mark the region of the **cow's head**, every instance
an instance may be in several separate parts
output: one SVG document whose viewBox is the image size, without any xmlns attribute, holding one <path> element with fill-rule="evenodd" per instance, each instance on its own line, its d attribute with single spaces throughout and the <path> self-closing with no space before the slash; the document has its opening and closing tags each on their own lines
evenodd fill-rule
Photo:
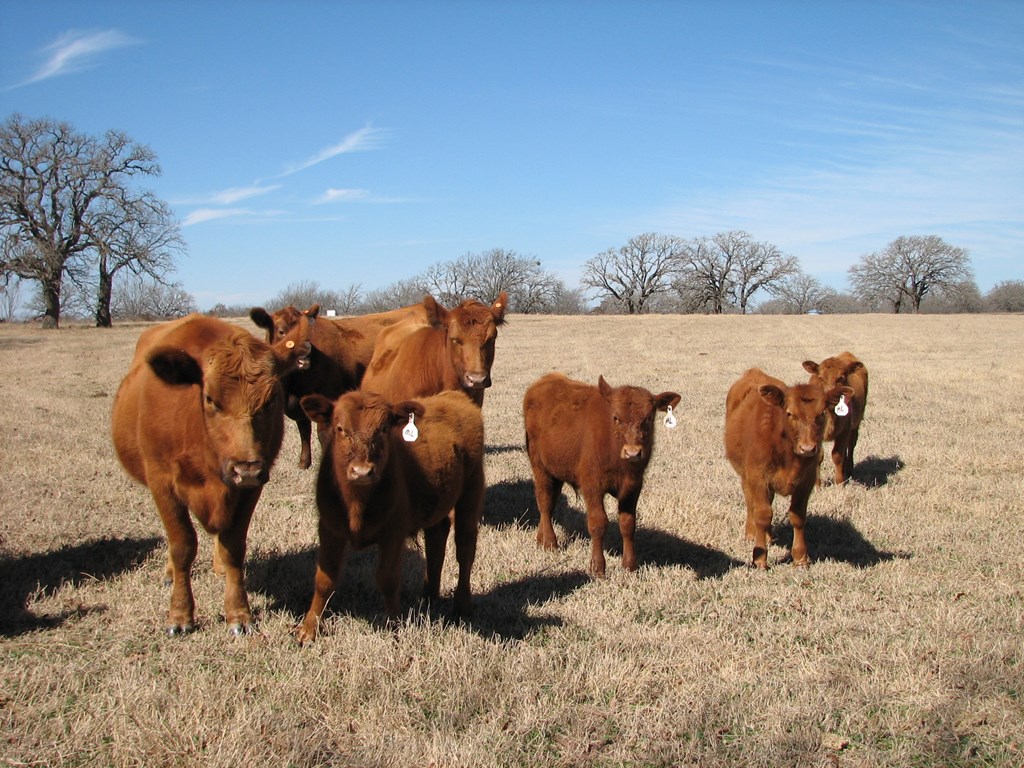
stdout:
<svg viewBox="0 0 1024 768">
<path fill-rule="evenodd" d="M 301 405 L 307 416 L 321 427 L 326 440 L 325 459 L 331 461 L 334 476 L 339 486 L 372 487 L 380 481 L 391 458 L 392 432 L 394 427 L 408 422 L 410 414 L 423 416 L 424 406 L 415 400 L 391 405 L 380 396 L 356 390 L 345 394 L 335 401 L 318 394 L 305 395 L 301 400 Z M 361 513 L 350 504 L 350 529 L 355 536 L 362 526 L 362 518 L 353 519 L 352 515 Z"/>
<path fill-rule="evenodd" d="M 668 391 L 655 395 L 641 387 L 626 385 L 612 388 L 603 377 L 599 375 L 598 390 L 608 405 L 612 424 L 612 438 L 622 460 L 633 463 L 646 463 L 650 458 L 653 447 L 655 415 L 657 411 L 666 411 L 669 407 L 676 408 L 682 397 L 677 393 Z"/>
<path fill-rule="evenodd" d="M 820 452 L 826 418 L 826 409 L 834 407 L 842 395 L 849 399 L 854 391 L 849 386 L 837 386 L 826 390 L 816 382 L 806 384 L 800 384 L 789 387 L 781 387 L 771 384 L 759 386 L 759 393 L 762 399 L 771 406 L 782 410 L 786 424 L 784 432 L 790 441 L 793 453 L 802 458 L 812 457 Z"/>
<path fill-rule="evenodd" d="M 201 357 L 195 357 L 179 347 L 165 346 L 155 348 L 147 356 L 148 365 L 161 380 L 172 386 L 195 386 L 199 394 L 207 444 L 216 456 L 222 481 L 229 486 L 237 488 L 255 488 L 266 482 L 282 440 L 284 402 L 280 378 L 296 368 L 309 351 L 308 341 L 296 343 L 290 338 L 271 347 L 245 332 L 230 339 L 219 341 L 207 348 Z"/>
<path fill-rule="evenodd" d="M 446 340 L 452 363 L 464 390 L 482 390 L 491 386 L 490 373 L 494 358 L 498 327 L 503 324 L 508 302 L 508 294 L 503 290 L 492 305 L 488 306 L 476 300 L 467 299 L 453 309 L 446 309 L 430 296 L 425 297 L 423 302 L 429 325 L 445 330 Z"/>
<path fill-rule="evenodd" d="M 865 368 L 859 360 L 848 360 L 841 357 L 830 357 L 819 363 L 809 360 L 803 362 L 803 367 L 810 375 L 810 383 L 818 383 L 823 389 L 828 390 L 834 387 L 848 384 L 848 377 L 857 371 Z"/>
<path fill-rule="evenodd" d="M 297 342 L 308 341 L 311 335 L 315 320 L 318 315 L 320 308 L 319 304 L 314 303 L 307 309 L 301 311 L 291 305 L 270 314 L 262 307 L 252 307 L 249 314 L 252 321 L 266 332 L 266 341 L 271 344 L 293 340 Z M 309 360 L 308 355 L 299 361 L 297 368 L 301 370 L 309 367 Z"/>
</svg>

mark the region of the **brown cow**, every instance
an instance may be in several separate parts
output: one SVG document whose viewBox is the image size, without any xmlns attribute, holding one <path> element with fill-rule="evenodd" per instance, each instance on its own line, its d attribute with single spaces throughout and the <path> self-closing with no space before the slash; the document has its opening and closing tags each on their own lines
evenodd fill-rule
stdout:
<svg viewBox="0 0 1024 768">
<path fill-rule="evenodd" d="M 840 485 L 852 476 L 854 465 L 854 451 L 859 435 L 859 428 L 865 412 L 868 392 L 868 371 L 860 360 L 848 351 L 824 360 L 819 364 L 809 360 L 803 363 L 804 369 L 811 374 L 810 382 L 816 382 L 826 390 L 841 385 L 852 387 L 853 395 L 845 401 L 846 411 L 844 415 L 839 415 L 834 408 L 827 410 L 824 440 L 833 442 L 831 456 L 835 470 L 835 482 Z"/>
<path fill-rule="evenodd" d="M 428 294 L 422 303 L 428 324 L 422 327 L 404 321 L 381 334 L 361 386 L 364 391 L 380 394 L 390 402 L 426 396 L 447 390 L 463 390 L 481 407 L 485 389 L 491 385 L 490 371 L 493 363 L 498 327 L 503 324 L 508 302 L 507 292 L 502 291 L 490 307 L 474 300 L 466 300 L 453 309 L 446 309 Z"/>
<path fill-rule="evenodd" d="M 426 311 L 421 303 L 387 312 L 341 318 L 318 318 L 313 325 L 310 340 L 312 347 L 309 365 L 289 375 L 284 381 L 287 396 L 286 414 L 296 423 L 300 437 L 300 468 L 308 468 L 311 464 L 311 423 L 301 408 L 300 399 L 307 394 L 321 394 L 333 400 L 345 392 L 358 388 L 372 357 L 376 340 L 382 330 L 401 321 L 408 320 L 412 328 L 426 324 Z M 313 320 L 319 314 L 320 304 L 315 304 L 301 311 L 290 305 L 271 314 L 259 306 L 250 309 L 250 317 L 255 324 L 266 331 L 268 344 L 286 336 L 303 317 Z"/>
<path fill-rule="evenodd" d="M 547 550 L 558 546 L 552 523 L 552 511 L 563 484 L 567 482 L 584 497 L 591 543 L 591 572 L 599 578 L 605 574 L 603 539 L 608 523 L 603 501 L 606 493 L 618 499 L 618 521 L 623 543 L 623 567 L 631 571 L 637 568 L 634 541 L 636 508 L 646 468 L 653 452 L 655 412 L 676 407 L 681 399 L 679 394 L 667 391 L 656 395 L 641 387 L 629 386 L 611 387 L 602 376 L 596 386 L 570 379 L 560 373 L 549 373 L 533 383 L 526 392 L 523 404 L 527 451 L 533 471 L 536 500 L 541 516 L 536 540 Z"/>
<path fill-rule="evenodd" d="M 483 462 L 484 442 L 482 413 L 463 392 L 449 392 L 391 405 L 379 396 L 359 391 L 345 394 L 334 403 L 320 395 L 306 395 L 301 402 L 309 417 L 324 427 L 325 447 L 319 470 L 316 495 L 319 512 L 319 543 L 313 600 L 297 634 L 300 643 L 315 640 L 322 613 L 339 580 L 347 547 L 362 548 L 376 543 L 379 547 L 376 577 L 390 620 L 399 616 L 401 566 L 406 539 L 424 530 L 426 569 L 423 595 L 429 600 L 438 600 L 448 532 L 454 523 L 459 576 L 454 598 L 455 613 L 465 615 L 471 611 L 470 575 L 474 560 L 485 486 Z M 410 443 L 401 435 L 410 425 L 410 413 L 419 437 Z"/>
<path fill-rule="evenodd" d="M 800 567 L 809 564 L 804 534 L 808 501 L 817 479 L 826 408 L 835 406 L 841 396 L 850 397 L 852 390 L 845 386 L 837 386 L 826 391 L 817 383 L 789 386 L 753 367 L 743 374 L 730 388 L 727 396 L 724 439 L 726 455 L 741 480 L 747 511 L 745 537 L 754 541 L 752 563 L 762 569 L 767 568 L 767 547 L 772 519 L 772 503 L 776 494 L 790 497 L 789 516 L 793 527 L 792 562 Z"/>
<path fill-rule="evenodd" d="M 190 631 L 194 624 L 194 600 L 191 587 L 191 568 L 197 553 L 197 536 L 188 511 L 214 536 L 214 568 L 225 575 L 225 620 L 233 634 L 250 631 L 252 620 L 243 578 L 247 528 L 282 441 L 284 400 L 280 380 L 309 350 L 308 340 L 288 338 L 271 347 L 244 329 L 214 318 L 195 314 L 148 329 L 140 336 L 131 365 L 117 392 L 112 412 L 112 435 L 116 454 L 129 474 L 150 489 L 166 532 L 169 550 L 167 574 L 172 584 L 167 630 L 172 635 Z"/>
</svg>

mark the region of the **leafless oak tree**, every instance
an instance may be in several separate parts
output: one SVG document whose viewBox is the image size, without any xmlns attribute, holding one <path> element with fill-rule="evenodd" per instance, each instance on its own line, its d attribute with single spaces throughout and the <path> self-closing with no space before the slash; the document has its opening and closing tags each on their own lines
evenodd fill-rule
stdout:
<svg viewBox="0 0 1024 768">
<path fill-rule="evenodd" d="M 923 236 L 902 236 L 893 241 L 882 251 L 866 255 L 849 269 L 850 281 L 858 295 L 867 301 L 886 302 L 896 314 L 902 310 L 905 301 L 909 302 L 914 313 L 920 312 L 922 301 L 927 294 L 937 289 L 948 289 L 965 280 L 973 279 L 967 250 L 949 245 L 936 235 Z"/>
<path fill-rule="evenodd" d="M 684 243 L 677 238 L 653 233 L 647 233 L 634 237 L 618 249 L 609 249 L 588 260 L 585 264 L 580 283 L 582 287 L 594 290 L 599 298 L 612 301 L 629 314 L 641 314 L 647 309 L 652 298 L 670 291 L 673 279 L 678 272 Z"/>
</svg>

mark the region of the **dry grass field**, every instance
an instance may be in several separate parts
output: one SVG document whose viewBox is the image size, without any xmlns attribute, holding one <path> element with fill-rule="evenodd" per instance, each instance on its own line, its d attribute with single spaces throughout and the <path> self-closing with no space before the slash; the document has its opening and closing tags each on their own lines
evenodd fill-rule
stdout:
<svg viewBox="0 0 1024 768">
<path fill-rule="evenodd" d="M 290 634 L 311 599 L 315 545 L 314 470 L 300 471 L 293 424 L 251 528 L 247 583 L 260 631 L 232 639 L 221 618 L 223 585 L 210 569 L 210 539 L 203 537 L 196 569 L 197 632 L 173 639 L 162 633 L 169 593 L 162 583 L 164 535 L 148 492 L 122 474 L 109 440 L 111 402 L 142 325 L 43 332 L 19 325 L 0 328 L 0 765 L 23 766 L 947 766 L 1024 765 L 1024 316 L 678 317 L 512 317 L 500 334 L 492 387 L 486 401 L 488 493 L 473 580 L 477 611 L 468 623 L 452 621 L 447 603 L 430 616 L 415 604 L 423 560 L 414 545 L 407 556 L 403 600 L 409 616 L 397 629 L 381 626 L 382 602 L 373 582 L 374 552 L 354 553 L 316 644 L 300 649 Z M 846 350 L 855 352 L 870 368 L 871 388 L 853 483 L 821 486 L 811 497 L 807 535 L 812 567 L 798 570 L 784 561 L 789 530 L 783 500 L 776 500 L 776 534 L 767 573 L 749 569 L 741 486 L 722 453 L 725 390 L 744 369 L 757 365 L 790 383 L 807 379 L 800 362 Z M 522 436 L 521 400 L 528 383 L 553 368 L 580 378 L 682 393 L 676 430 L 659 429 L 639 508 L 636 573 L 624 573 L 612 500 L 607 579 L 593 582 L 586 574 L 589 546 L 581 501 L 569 490 L 555 514 L 563 550 L 545 553 L 534 545 L 537 517 Z M 454 587 L 454 557 L 449 553 L 444 588 Z"/>
</svg>

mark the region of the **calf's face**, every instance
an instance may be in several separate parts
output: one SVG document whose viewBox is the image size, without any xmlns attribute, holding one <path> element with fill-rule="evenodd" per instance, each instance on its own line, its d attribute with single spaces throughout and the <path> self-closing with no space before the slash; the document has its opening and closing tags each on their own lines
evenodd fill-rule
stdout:
<svg viewBox="0 0 1024 768">
<path fill-rule="evenodd" d="M 425 300 L 428 322 L 437 327 L 445 327 L 452 364 L 456 371 L 462 387 L 468 390 L 481 390 L 491 386 L 490 370 L 493 364 L 498 327 L 503 324 L 508 301 L 507 293 L 501 292 L 497 300 L 489 307 L 479 302 L 467 300 L 454 309 L 449 310 L 442 307 L 429 297 Z"/>
<path fill-rule="evenodd" d="M 848 363 L 838 358 L 830 357 L 819 364 L 809 360 L 803 362 L 804 369 L 811 374 L 810 383 L 817 383 L 826 391 L 838 386 L 848 385 L 848 377 L 864 366 L 859 360 Z"/>
<path fill-rule="evenodd" d="M 623 386 L 612 388 L 601 375 L 598 382 L 598 389 L 608 406 L 612 423 L 612 434 L 614 443 L 618 448 L 620 459 L 631 463 L 640 463 L 649 460 L 654 441 L 654 420 L 657 411 L 666 411 L 669 407 L 676 408 L 682 396 L 674 392 L 663 392 L 655 396 L 643 387 Z"/>
<path fill-rule="evenodd" d="M 763 400 L 771 406 L 782 410 L 786 426 L 785 433 L 788 437 L 794 455 L 803 458 L 812 457 L 819 453 L 824 432 L 826 409 L 835 406 L 842 395 L 848 398 L 852 395 L 852 389 L 847 386 L 834 387 L 826 391 L 817 383 L 794 385 L 785 389 L 770 384 L 761 386 L 758 391 Z"/>
</svg>

